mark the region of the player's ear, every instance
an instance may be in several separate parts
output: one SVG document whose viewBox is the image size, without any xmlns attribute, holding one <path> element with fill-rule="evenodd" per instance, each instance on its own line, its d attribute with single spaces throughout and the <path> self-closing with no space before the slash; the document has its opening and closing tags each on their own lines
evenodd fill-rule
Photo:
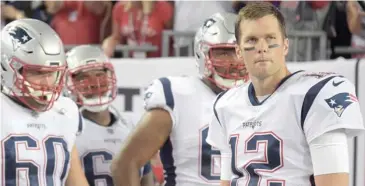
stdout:
<svg viewBox="0 0 365 186">
<path fill-rule="evenodd" d="M 237 57 L 237 58 L 242 59 L 243 57 L 242 58 L 242 53 L 240 48 L 238 44 L 237 43 L 235 49 Z"/>
<path fill-rule="evenodd" d="M 283 42 L 284 56 L 288 56 L 287 55 L 289 51 L 289 39 L 287 38 L 285 38 Z"/>
</svg>

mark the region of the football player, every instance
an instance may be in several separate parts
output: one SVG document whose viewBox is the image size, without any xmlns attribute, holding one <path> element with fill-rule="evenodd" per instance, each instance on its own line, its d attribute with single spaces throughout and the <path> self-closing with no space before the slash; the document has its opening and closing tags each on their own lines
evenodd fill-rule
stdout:
<svg viewBox="0 0 365 186">
<path fill-rule="evenodd" d="M 211 147 L 205 140 L 208 133 L 208 125 L 212 111 L 211 106 L 217 93 L 237 85 L 247 82 L 247 76 L 244 65 L 238 62 L 235 52 L 234 23 L 236 18 L 236 14 L 226 13 L 217 13 L 208 18 L 196 34 L 194 48 L 200 77 L 165 77 L 155 80 L 149 87 L 145 94 L 145 107 L 146 111 L 135 131 L 128 140 L 112 167 L 117 186 L 133 186 L 138 185 L 138 168 L 146 162 L 160 149 L 160 155 L 164 170 L 166 186 L 201 186 L 220 185 L 220 151 Z M 230 163 L 226 164 L 225 168 L 229 170 Z"/>
<path fill-rule="evenodd" d="M 117 91 L 117 81 L 113 66 L 107 57 L 99 48 L 88 45 L 82 45 L 74 48 L 67 53 L 68 69 L 66 75 L 66 86 L 70 96 L 80 107 L 85 123 L 85 129 L 83 133 L 78 136 L 76 143 L 77 147 L 87 180 L 91 186 L 98 185 L 113 186 L 113 181 L 110 172 L 110 167 L 113 156 L 118 153 L 124 140 L 133 128 L 133 124 L 122 117 L 117 110 L 110 105 L 116 97 Z M 153 175 L 151 170 L 151 166 L 148 162 L 143 169 L 142 185 L 149 186 L 153 186 Z"/>
<path fill-rule="evenodd" d="M 349 155 L 347 139 L 362 133 L 364 129 L 363 121 L 355 91 L 354 85 L 344 77 L 333 73 L 314 73 L 302 71 L 290 72 L 287 67 L 285 60 L 289 47 L 283 15 L 270 3 L 261 2 L 257 3 L 250 3 L 240 10 L 236 26 L 237 54 L 242 58 L 252 82 L 247 86 L 233 88 L 219 95 L 214 104 L 214 114 L 206 142 L 219 149 L 231 148 L 232 166 L 233 175 L 230 186 L 242 185 L 251 186 L 312 186 L 349 186 Z"/>
<path fill-rule="evenodd" d="M 0 185 L 7 186 L 22 186 L 26 185 L 33 186 L 45 185 L 50 186 L 57 185 L 76 186 L 84 186 L 88 184 L 81 166 L 75 146 L 76 135 L 82 131 L 82 120 L 76 104 L 71 99 L 60 96 L 63 85 L 63 79 L 66 67 L 66 61 L 63 44 L 55 31 L 45 23 L 34 19 L 19 19 L 8 24 L 1 30 L 1 103 L 1 128 L 0 132 L 1 144 L 1 154 Z"/>
</svg>

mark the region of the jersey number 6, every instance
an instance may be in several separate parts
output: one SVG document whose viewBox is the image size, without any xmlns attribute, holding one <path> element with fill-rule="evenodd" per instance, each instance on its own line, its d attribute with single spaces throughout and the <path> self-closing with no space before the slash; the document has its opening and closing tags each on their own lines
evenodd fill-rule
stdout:
<svg viewBox="0 0 365 186">
<path fill-rule="evenodd" d="M 44 139 L 41 147 L 38 141 L 29 135 L 11 135 L 2 141 L 3 158 L 6 160 L 2 162 L 3 168 L 2 166 L 3 176 L 3 182 L 4 186 L 24 185 L 34 186 L 45 185 L 43 183 L 48 186 L 58 185 L 64 182 L 68 165 L 70 159 L 70 155 L 67 149 L 67 143 L 60 137 L 51 136 Z M 37 153 L 41 149 L 45 150 L 43 159 L 44 159 L 45 164 L 37 164 L 33 159 L 28 159 L 37 155 L 33 155 L 27 156 L 27 152 L 33 152 Z M 26 174 L 26 180 L 22 181 L 18 180 L 21 172 Z M 64 161 L 61 164 L 57 164 L 57 159 L 62 156 Z M 57 167 L 62 167 L 62 171 L 60 173 L 55 171 Z M 56 146 L 61 146 L 62 152 L 58 151 L 58 147 L 56 151 Z M 41 166 L 45 166 L 45 170 L 41 172 L 40 170 Z M 23 145 L 22 151 L 20 151 L 19 145 Z M 45 181 L 38 180 L 40 179 L 45 179 Z M 59 176 L 56 179 L 55 175 Z M 23 155 L 19 152 L 25 153 Z M 58 179 L 57 183 L 54 182 Z"/>
<path fill-rule="evenodd" d="M 102 151 L 95 151 L 86 153 L 82 158 L 82 163 L 84 167 L 86 177 L 90 186 L 93 186 L 103 183 L 103 185 L 113 185 L 113 181 L 111 176 L 109 172 L 103 172 L 96 170 L 99 167 L 109 167 L 109 165 L 113 157 L 112 153 L 106 151 L 100 150 Z M 106 164 L 106 166 L 104 165 L 100 165 L 102 164 Z"/>
<path fill-rule="evenodd" d="M 258 153 L 260 143 L 263 144 L 263 151 L 267 154 L 263 155 L 264 159 L 254 159 L 248 162 L 243 168 L 247 173 L 248 178 L 246 178 L 247 182 L 246 186 L 259 186 L 261 181 L 260 172 L 268 172 L 272 173 L 279 169 L 283 166 L 283 145 L 282 141 L 278 136 L 271 132 L 257 132 L 253 134 L 246 140 L 245 145 L 244 153 Z M 236 160 L 237 158 L 237 150 L 239 142 L 239 135 L 231 135 L 230 140 L 230 144 L 232 152 L 232 161 L 231 159 L 232 172 L 239 177 L 231 180 L 231 186 L 236 186 L 239 178 L 243 178 L 243 173 L 237 166 Z M 267 186 L 283 186 L 285 181 L 274 179 L 276 180 L 266 180 Z"/>
<path fill-rule="evenodd" d="M 206 140 L 208 133 L 208 125 L 207 125 L 200 130 L 200 136 L 199 163 L 199 167 L 200 177 L 207 181 L 207 182 L 211 182 L 213 181 L 215 182 L 220 180 L 220 176 L 219 172 L 214 175 L 214 170 L 213 168 L 215 163 L 214 161 L 214 157 L 216 157 L 218 161 L 219 159 L 220 161 L 220 152 L 221 151 L 212 149 L 212 146 L 209 145 L 206 141 Z"/>
</svg>

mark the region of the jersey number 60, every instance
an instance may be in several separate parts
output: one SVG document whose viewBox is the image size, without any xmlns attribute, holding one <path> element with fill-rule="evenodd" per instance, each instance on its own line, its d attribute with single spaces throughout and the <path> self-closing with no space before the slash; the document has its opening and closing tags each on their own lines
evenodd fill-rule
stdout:
<svg viewBox="0 0 365 186">
<path fill-rule="evenodd" d="M 67 149 L 67 144 L 62 137 L 50 136 L 42 140 L 42 146 L 39 145 L 39 141 L 28 135 L 11 135 L 2 141 L 2 148 L 3 159 L 2 166 L 3 178 L 2 176 L 4 186 L 26 185 L 33 186 L 45 185 L 49 186 L 58 185 L 64 182 L 67 172 L 70 155 Z M 38 155 L 32 155 L 31 151 L 36 153 L 34 154 L 39 154 L 40 149 L 44 149 L 44 157 L 42 157 L 44 164 L 40 164 L 29 158 L 35 157 Z M 26 174 L 26 178 L 23 180 L 19 180 L 20 174 L 21 172 Z M 61 164 L 57 164 L 57 159 L 61 156 L 64 160 Z M 24 151 L 20 151 L 19 147 L 22 143 L 25 147 Z M 55 171 L 57 167 L 62 167 L 62 171 L 60 173 Z M 58 151 L 56 150 L 56 146 L 61 146 L 62 152 Z M 42 166 L 46 166 L 44 172 L 40 170 Z M 44 180 L 46 181 L 41 181 L 40 179 Z"/>
</svg>

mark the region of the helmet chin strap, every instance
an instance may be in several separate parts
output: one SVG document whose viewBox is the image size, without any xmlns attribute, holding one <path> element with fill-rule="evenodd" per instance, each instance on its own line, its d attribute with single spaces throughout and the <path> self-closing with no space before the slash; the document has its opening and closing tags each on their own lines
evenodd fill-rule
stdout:
<svg viewBox="0 0 365 186">
<path fill-rule="evenodd" d="M 222 77 L 215 73 L 212 76 L 213 80 L 216 82 L 217 86 L 224 89 L 228 89 L 232 88 L 236 86 L 240 86 L 240 85 L 244 84 L 244 80 L 239 80 L 227 79 Z"/>
<path fill-rule="evenodd" d="M 83 103 L 84 105 L 86 105 L 81 107 L 91 112 L 100 112 L 105 110 L 108 109 L 109 105 L 111 104 L 107 103 L 109 104 L 96 105 L 101 102 L 102 103 L 110 102 L 110 98 L 107 96 L 103 96 L 101 99 L 97 98 L 86 98 L 82 96 L 81 96 Z"/>
<path fill-rule="evenodd" d="M 104 104 L 106 105 L 94 106 L 83 106 L 82 109 L 88 110 L 88 111 L 96 113 L 99 112 L 103 111 L 109 108 L 109 104 Z"/>
</svg>

